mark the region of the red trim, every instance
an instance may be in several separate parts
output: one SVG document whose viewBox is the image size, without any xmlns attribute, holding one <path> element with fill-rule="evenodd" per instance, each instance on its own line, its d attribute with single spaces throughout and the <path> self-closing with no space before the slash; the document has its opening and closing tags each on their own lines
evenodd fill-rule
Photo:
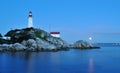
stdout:
<svg viewBox="0 0 120 73">
<path fill-rule="evenodd" d="M 50 34 L 60 34 L 60 32 L 50 32 Z"/>
</svg>

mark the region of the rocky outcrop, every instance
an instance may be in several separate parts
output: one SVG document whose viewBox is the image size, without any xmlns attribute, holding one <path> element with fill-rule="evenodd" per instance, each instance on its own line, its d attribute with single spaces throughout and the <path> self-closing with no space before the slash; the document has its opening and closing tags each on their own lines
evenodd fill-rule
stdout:
<svg viewBox="0 0 120 73">
<path fill-rule="evenodd" d="M 68 44 L 63 40 L 61 38 L 57 38 L 50 35 L 50 34 L 43 30 L 35 28 L 27 28 L 23 29 L 17 29 L 9 31 L 5 36 L 10 37 L 11 37 L 11 40 L 9 41 L 12 41 L 7 43 L 13 43 L 11 44 L 15 43 L 19 43 L 17 42 L 21 43 L 23 40 L 27 40 L 32 39 L 36 40 L 36 38 L 42 39 L 40 40 L 46 42 L 47 42 L 51 44 L 53 44 L 60 47 L 67 47 Z"/>
<path fill-rule="evenodd" d="M 93 46 L 89 44 L 85 41 L 81 40 L 78 40 L 80 41 L 76 41 L 74 44 L 74 47 L 79 48 L 86 48 L 93 47 Z"/>
<path fill-rule="evenodd" d="M 89 49 L 98 48 L 100 47 L 94 46 L 91 44 L 85 41 L 81 40 L 78 40 L 80 41 L 76 41 L 73 45 L 73 48 L 80 49 Z"/>
<path fill-rule="evenodd" d="M 38 50 L 39 51 L 52 50 L 57 50 L 57 47 L 56 46 L 45 41 L 38 38 L 37 37 L 34 41 L 34 39 L 30 39 L 26 41 L 24 40 L 21 44 L 29 48 L 26 50 L 35 50 L 33 51 Z"/>
<path fill-rule="evenodd" d="M 74 43 L 74 45 L 72 45 L 72 46 L 65 41 L 60 38 L 57 38 L 50 35 L 50 34 L 43 30 L 35 28 L 27 28 L 23 29 L 19 29 L 11 30 L 4 36 L 12 38 L 9 40 L 1 39 L 0 44 L 1 44 L 0 47 L 0 51 L 53 51 L 62 50 L 66 49 L 65 50 L 69 48 L 80 48 L 84 49 L 88 48 L 92 48 L 93 46 L 84 41 L 81 40 Z"/>
<path fill-rule="evenodd" d="M 0 45 L 0 51 L 57 51 L 58 49 L 59 48 L 55 46 L 55 45 L 47 43 L 47 42 L 40 40 L 42 39 L 36 38 L 36 40 L 33 39 L 25 40 L 24 41 L 20 43 L 8 44 L 4 44 Z"/>
<path fill-rule="evenodd" d="M 16 43 L 11 46 L 9 47 L 12 49 L 18 51 L 22 51 L 27 49 L 27 47 L 19 43 Z"/>
<path fill-rule="evenodd" d="M 68 45 L 65 41 L 60 38 L 57 38 L 50 35 L 50 34 L 43 30 L 35 28 L 26 28 L 24 29 L 17 29 L 9 31 L 5 36 L 7 37 L 11 37 L 11 39 L 9 40 L 4 41 L 6 42 L 0 42 L 3 44 L 7 44 L 6 46 L 2 45 L 0 47 L 1 47 L 6 50 L 14 50 L 18 51 L 22 50 L 33 51 L 48 51 L 55 50 L 53 51 L 57 50 L 61 50 L 67 47 L 68 47 Z"/>
</svg>

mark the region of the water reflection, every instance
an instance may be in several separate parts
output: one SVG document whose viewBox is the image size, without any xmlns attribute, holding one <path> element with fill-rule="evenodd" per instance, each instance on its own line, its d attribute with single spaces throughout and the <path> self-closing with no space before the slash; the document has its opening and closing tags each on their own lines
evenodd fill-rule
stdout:
<svg viewBox="0 0 120 73">
<path fill-rule="evenodd" d="M 91 57 L 89 60 L 89 73 L 94 73 L 94 68 L 93 59 Z"/>
<path fill-rule="evenodd" d="M 107 48 L 90 50 L 72 50 L 68 51 L 50 52 L 11 52 L 13 53 L 9 52 L 0 53 L 0 73 L 120 73 L 120 56 L 120 52 L 119 54 L 120 48 L 118 47 L 116 48 Z"/>
<path fill-rule="evenodd" d="M 11 57 L 16 58 L 17 57 L 22 59 L 29 60 L 31 57 L 32 52 L 10 52 L 8 53 Z"/>
<path fill-rule="evenodd" d="M 12 73 L 16 72 L 14 73 L 39 73 L 39 71 L 48 72 L 46 73 L 51 72 L 57 71 L 55 70 L 54 69 L 56 65 L 60 65 L 60 60 L 61 62 L 60 58 L 60 54 L 57 52 L 38 52 L 40 53 L 34 52 L 8 52 L 6 53 L 1 53 L 0 56 L 0 62 L 1 60 L 0 65 L 1 65 L 0 68 L 4 68 L 2 69 L 0 69 L 0 72 L 5 73 L 9 72 L 9 73 L 11 72 Z M 6 72 L 6 69 L 10 69 L 8 70 Z M 46 70 L 47 69 L 49 70 Z"/>
</svg>

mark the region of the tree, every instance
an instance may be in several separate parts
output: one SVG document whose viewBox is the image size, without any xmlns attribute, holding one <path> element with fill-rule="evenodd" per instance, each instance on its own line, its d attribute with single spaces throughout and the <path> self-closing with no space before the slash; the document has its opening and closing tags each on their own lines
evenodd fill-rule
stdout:
<svg viewBox="0 0 120 73">
<path fill-rule="evenodd" d="M 0 37 L 2 37 L 1 33 L 0 32 Z"/>
</svg>

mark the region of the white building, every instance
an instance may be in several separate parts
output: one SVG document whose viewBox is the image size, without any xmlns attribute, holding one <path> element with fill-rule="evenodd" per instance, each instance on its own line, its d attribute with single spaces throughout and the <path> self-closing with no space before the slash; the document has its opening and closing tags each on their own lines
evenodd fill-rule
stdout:
<svg viewBox="0 0 120 73">
<path fill-rule="evenodd" d="M 60 38 L 60 32 L 50 32 L 51 36 L 55 37 Z"/>
<path fill-rule="evenodd" d="M 33 21 L 32 16 L 32 12 L 30 10 L 28 18 L 28 28 L 34 27 L 33 26 Z"/>
<path fill-rule="evenodd" d="M 11 40 L 11 37 L 4 37 L 6 36 L 2 37 L 2 39 L 9 40 Z"/>
</svg>

